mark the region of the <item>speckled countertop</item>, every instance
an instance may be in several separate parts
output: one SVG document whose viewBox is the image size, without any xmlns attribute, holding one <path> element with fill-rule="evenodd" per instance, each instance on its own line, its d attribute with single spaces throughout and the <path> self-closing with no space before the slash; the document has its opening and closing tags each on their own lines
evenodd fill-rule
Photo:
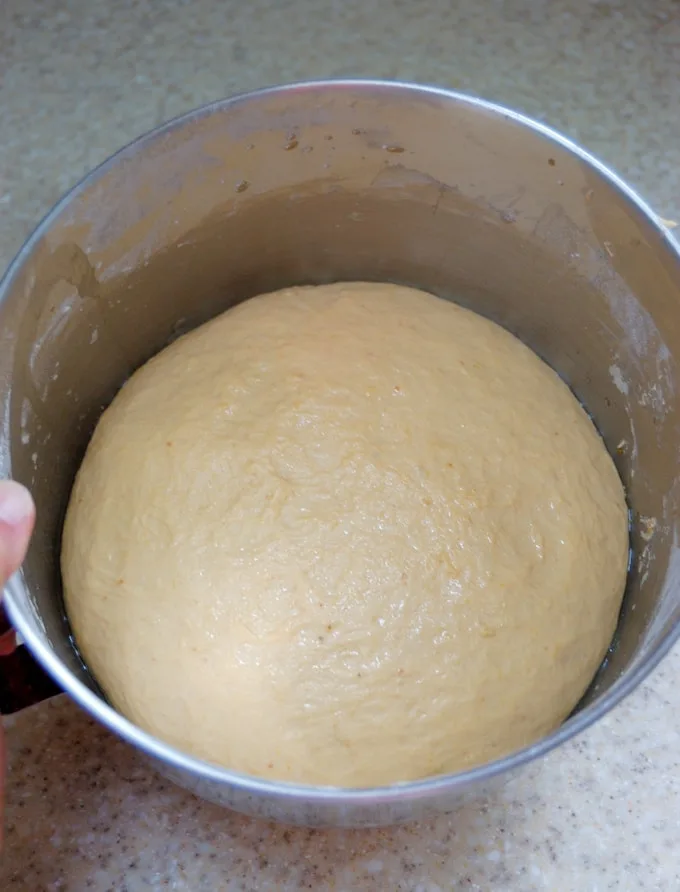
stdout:
<svg viewBox="0 0 680 892">
<path fill-rule="evenodd" d="M 666 217 L 680 219 L 680 4 L 671 0 L 477 0 L 413 2 L 409 0 L 296 0 L 238 3 L 234 0 L 63 0 L 2 0 L 0 7 L 0 266 L 5 266 L 38 219 L 71 184 L 120 145 L 168 117 L 224 95 L 270 83 L 327 76 L 379 76 L 442 83 L 515 106 L 569 133 L 620 171 Z M 680 653 L 677 649 L 647 684 L 594 729 L 511 782 L 495 798 L 431 822 L 393 830 L 317 832 L 268 826 L 209 806 L 158 779 L 127 747 L 90 721 L 62 697 L 6 719 L 10 765 L 6 849 L 0 862 L 0 890 L 135 892 L 146 889 L 201 890 L 403 890 L 407 892 L 490 890 L 577 892 L 680 890 Z"/>
</svg>

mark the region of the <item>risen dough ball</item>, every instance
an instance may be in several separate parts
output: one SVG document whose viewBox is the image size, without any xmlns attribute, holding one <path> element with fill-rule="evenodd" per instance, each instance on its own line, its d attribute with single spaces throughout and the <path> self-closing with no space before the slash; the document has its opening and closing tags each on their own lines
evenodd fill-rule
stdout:
<svg viewBox="0 0 680 892">
<path fill-rule="evenodd" d="M 556 374 L 516 338 L 484 318 L 433 296 L 403 287 L 356 283 L 291 289 L 250 300 L 179 340 L 145 365 L 127 382 L 97 427 L 75 484 L 65 525 L 62 564 L 67 608 L 81 652 L 115 706 L 138 725 L 183 750 L 241 772 L 298 782 L 360 786 L 402 781 L 474 766 L 534 741 L 559 724 L 579 700 L 607 649 L 616 623 L 627 569 L 627 512 L 620 480 L 593 424 Z"/>
</svg>

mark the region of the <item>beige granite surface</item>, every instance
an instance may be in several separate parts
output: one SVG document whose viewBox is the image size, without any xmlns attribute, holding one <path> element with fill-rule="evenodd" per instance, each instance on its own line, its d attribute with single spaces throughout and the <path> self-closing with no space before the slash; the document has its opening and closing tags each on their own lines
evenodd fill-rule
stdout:
<svg viewBox="0 0 680 892">
<path fill-rule="evenodd" d="M 0 0 L 0 268 L 5 266 L 35 223 L 65 189 L 119 146 L 168 117 L 227 94 L 277 82 L 328 76 L 381 76 L 441 83 L 512 105 L 567 132 L 619 170 L 666 217 L 680 219 L 680 4 L 675 0 L 426 0 L 253 0 Z M 680 890 L 680 653 L 677 649 L 644 687 L 594 729 L 516 779 L 494 799 L 429 823 L 391 830 L 315 832 L 274 827 L 220 811 L 160 781 L 127 747 L 91 723 L 63 697 L 7 720 L 10 761 L 7 846 L 0 862 L 0 890 L 79 892 L 83 890 L 300 890 L 488 890 L 582 892 Z"/>
</svg>

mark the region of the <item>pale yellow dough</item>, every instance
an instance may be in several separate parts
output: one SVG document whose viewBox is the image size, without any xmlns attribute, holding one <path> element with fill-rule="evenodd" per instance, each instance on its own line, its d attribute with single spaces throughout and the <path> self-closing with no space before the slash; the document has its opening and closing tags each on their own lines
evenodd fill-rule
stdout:
<svg viewBox="0 0 680 892">
<path fill-rule="evenodd" d="M 431 295 L 394 285 L 353 283 L 285 290 L 250 300 L 182 338 L 141 368 L 122 389 L 99 423 L 76 481 L 65 523 L 62 562 L 67 610 L 82 654 L 114 705 L 139 726 L 189 753 L 243 772 L 296 782 L 353 786 L 380 785 L 474 766 L 531 743 L 557 726 L 578 702 L 606 651 L 617 619 L 628 564 L 627 512 L 622 485 L 593 424 L 557 375 L 516 338 L 484 318 Z"/>
</svg>

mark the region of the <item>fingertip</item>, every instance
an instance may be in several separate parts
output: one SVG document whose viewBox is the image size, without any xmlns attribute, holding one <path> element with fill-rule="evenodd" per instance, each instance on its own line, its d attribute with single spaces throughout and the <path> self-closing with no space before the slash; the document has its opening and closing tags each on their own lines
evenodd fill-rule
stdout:
<svg viewBox="0 0 680 892">
<path fill-rule="evenodd" d="M 25 556 L 35 519 L 35 508 L 33 500 L 27 489 L 14 481 L 2 480 L 0 486 L 0 584 L 4 583 L 19 567 Z"/>
<path fill-rule="evenodd" d="M 2 480 L 0 484 L 0 523 L 14 528 L 24 526 L 28 522 L 32 523 L 35 513 L 35 506 L 31 495 L 25 487 L 13 480 Z"/>
</svg>

